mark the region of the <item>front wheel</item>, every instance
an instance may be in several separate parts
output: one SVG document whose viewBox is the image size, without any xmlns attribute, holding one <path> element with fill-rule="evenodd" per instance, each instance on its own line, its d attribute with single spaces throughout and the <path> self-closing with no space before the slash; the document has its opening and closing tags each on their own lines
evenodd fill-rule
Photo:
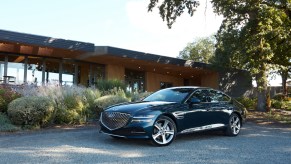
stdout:
<svg viewBox="0 0 291 164">
<path fill-rule="evenodd" d="M 229 119 L 229 123 L 225 132 L 227 134 L 225 135 L 232 136 L 237 136 L 239 134 L 241 127 L 241 122 L 240 118 L 237 114 L 233 113 L 230 117 Z"/>
<path fill-rule="evenodd" d="M 152 134 L 151 137 L 152 142 L 156 145 L 160 146 L 164 146 L 168 145 L 175 139 L 177 131 L 176 128 L 176 126 L 173 120 L 170 118 L 166 116 L 161 116 L 155 121 Z"/>
</svg>

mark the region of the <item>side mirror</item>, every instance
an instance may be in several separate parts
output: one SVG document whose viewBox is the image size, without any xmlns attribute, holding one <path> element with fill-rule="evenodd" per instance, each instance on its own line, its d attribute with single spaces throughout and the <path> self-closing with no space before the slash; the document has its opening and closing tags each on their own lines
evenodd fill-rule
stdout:
<svg viewBox="0 0 291 164">
<path fill-rule="evenodd" d="M 191 98 L 190 104 L 198 104 L 202 101 L 200 99 L 196 98 Z"/>
</svg>

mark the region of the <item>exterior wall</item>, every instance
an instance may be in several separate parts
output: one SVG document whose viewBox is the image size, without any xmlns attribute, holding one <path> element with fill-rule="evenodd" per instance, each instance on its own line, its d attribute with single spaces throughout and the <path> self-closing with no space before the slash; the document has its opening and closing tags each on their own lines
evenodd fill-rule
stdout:
<svg viewBox="0 0 291 164">
<path fill-rule="evenodd" d="M 111 79 L 115 79 L 124 81 L 125 69 L 123 66 L 113 65 L 106 65 L 105 71 L 106 73 L 106 79 L 110 80 Z"/>
<path fill-rule="evenodd" d="M 219 89 L 219 83 L 218 85 L 219 78 L 219 74 L 217 73 L 213 73 L 211 74 L 207 74 L 201 77 L 201 86 L 206 87 L 210 87 L 215 89 Z"/>
<path fill-rule="evenodd" d="M 80 78 L 79 76 L 80 80 L 80 84 L 85 85 L 83 86 L 88 86 L 89 80 L 89 69 L 90 69 L 88 64 L 80 64 L 79 70 L 80 72 Z"/>
<path fill-rule="evenodd" d="M 151 72 L 146 72 L 146 90 L 150 92 L 159 90 L 160 88 L 160 82 L 168 82 L 173 84 L 173 86 L 183 86 L 184 80 L 183 78 L 171 76 L 159 74 Z"/>
<path fill-rule="evenodd" d="M 201 86 L 201 78 L 200 77 L 198 78 L 194 78 L 190 80 L 189 81 L 189 86 Z"/>
</svg>

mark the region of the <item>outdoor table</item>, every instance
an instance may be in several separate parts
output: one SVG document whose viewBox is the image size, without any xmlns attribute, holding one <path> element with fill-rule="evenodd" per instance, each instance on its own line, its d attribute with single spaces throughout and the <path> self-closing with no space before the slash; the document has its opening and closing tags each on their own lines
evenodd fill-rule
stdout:
<svg viewBox="0 0 291 164">
<path fill-rule="evenodd" d="M 8 83 L 11 82 L 15 83 L 15 76 L 3 76 L 3 79 L 4 83 Z"/>
</svg>

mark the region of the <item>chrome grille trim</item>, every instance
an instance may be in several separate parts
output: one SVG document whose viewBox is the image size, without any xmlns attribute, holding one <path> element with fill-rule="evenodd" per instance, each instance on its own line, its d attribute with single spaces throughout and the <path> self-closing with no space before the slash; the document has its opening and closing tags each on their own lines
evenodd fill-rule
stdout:
<svg viewBox="0 0 291 164">
<path fill-rule="evenodd" d="M 102 112 L 101 116 L 101 120 L 100 118 L 102 125 L 104 125 L 107 129 L 111 130 L 115 130 L 125 126 L 128 122 L 131 116 L 130 114 L 117 112 Z"/>
</svg>

